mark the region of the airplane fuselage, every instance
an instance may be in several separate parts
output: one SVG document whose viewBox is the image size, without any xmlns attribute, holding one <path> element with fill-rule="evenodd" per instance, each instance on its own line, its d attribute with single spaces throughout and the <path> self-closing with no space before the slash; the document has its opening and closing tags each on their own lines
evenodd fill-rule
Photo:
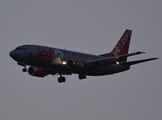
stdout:
<svg viewBox="0 0 162 120">
<path fill-rule="evenodd" d="M 65 74 L 76 73 L 80 73 L 84 72 L 84 74 L 89 75 L 95 76 L 112 74 L 124 71 L 129 69 L 131 67 L 129 66 L 121 66 L 117 64 L 108 65 L 108 66 L 92 67 L 93 68 L 89 67 L 88 69 L 71 69 L 66 66 L 66 62 L 69 60 L 77 60 L 85 62 L 88 60 L 96 60 L 101 58 L 105 58 L 102 56 L 100 56 L 83 53 L 71 51 L 64 49 L 53 48 L 44 46 L 32 45 L 23 45 L 18 47 L 14 50 L 10 52 L 12 53 L 9 54 L 20 53 L 18 54 L 14 58 L 18 63 L 18 64 L 34 66 L 39 67 L 41 67 L 53 70 L 59 73 L 61 71 Z"/>
<path fill-rule="evenodd" d="M 85 79 L 87 75 L 94 76 L 106 75 L 113 74 L 125 71 L 130 69 L 130 66 L 133 65 L 153 60 L 157 59 L 159 58 L 152 58 L 133 61 L 127 61 L 127 58 L 134 55 L 142 54 L 146 53 L 140 51 L 132 53 L 128 53 L 129 47 L 132 31 L 127 29 L 119 40 L 115 47 L 114 48 L 111 52 L 99 55 L 95 55 L 71 51 L 65 49 L 61 49 L 43 46 L 37 45 L 23 45 L 18 47 L 14 50 L 10 52 L 10 56 L 18 63 L 18 65 L 24 66 L 23 71 L 24 72 L 28 72 L 30 75 L 38 77 L 44 77 L 50 74 L 54 75 L 59 73 L 60 77 L 59 76 L 58 80 L 59 83 L 64 82 L 67 80 L 61 75 L 65 75 L 78 74 L 78 79 Z M 28 69 L 25 67 L 29 65 L 30 66 Z"/>
</svg>

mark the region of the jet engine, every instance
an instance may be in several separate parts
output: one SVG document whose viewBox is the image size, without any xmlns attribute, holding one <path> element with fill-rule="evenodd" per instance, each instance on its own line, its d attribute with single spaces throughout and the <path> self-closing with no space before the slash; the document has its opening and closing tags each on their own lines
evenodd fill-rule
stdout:
<svg viewBox="0 0 162 120">
<path fill-rule="evenodd" d="M 34 67 L 29 67 L 28 69 L 28 73 L 33 76 L 39 77 L 43 77 L 47 75 L 47 73 L 45 69 L 44 68 Z"/>
<path fill-rule="evenodd" d="M 68 67 L 66 68 L 73 69 L 71 68 L 81 69 L 85 69 L 86 68 L 86 64 L 82 61 L 78 60 L 68 60 L 66 66 Z"/>
</svg>

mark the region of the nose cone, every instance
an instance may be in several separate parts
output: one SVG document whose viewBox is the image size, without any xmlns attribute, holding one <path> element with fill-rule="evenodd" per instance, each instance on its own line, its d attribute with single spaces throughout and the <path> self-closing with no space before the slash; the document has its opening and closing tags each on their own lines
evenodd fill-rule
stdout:
<svg viewBox="0 0 162 120">
<path fill-rule="evenodd" d="M 20 60 L 21 62 L 24 57 L 24 53 L 20 51 L 14 50 L 9 53 L 10 57 L 14 59 L 14 60 L 18 62 L 19 62 Z"/>
<path fill-rule="evenodd" d="M 14 56 L 14 51 L 11 51 L 9 54 L 12 59 L 15 55 Z"/>
<path fill-rule="evenodd" d="M 9 53 L 10 57 L 14 59 L 15 61 L 17 59 L 18 55 L 17 56 L 18 53 L 14 50 Z"/>
</svg>

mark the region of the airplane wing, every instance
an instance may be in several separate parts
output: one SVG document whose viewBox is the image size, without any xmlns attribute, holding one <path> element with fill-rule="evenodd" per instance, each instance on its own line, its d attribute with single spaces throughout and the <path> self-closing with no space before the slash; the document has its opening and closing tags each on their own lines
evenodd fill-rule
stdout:
<svg viewBox="0 0 162 120">
<path fill-rule="evenodd" d="M 146 52 L 137 52 L 133 53 L 126 54 L 115 56 L 109 57 L 105 57 L 94 60 L 90 60 L 86 61 L 86 65 L 89 66 L 93 66 L 104 65 L 102 66 L 106 65 L 115 64 L 113 63 L 119 62 L 128 57 L 140 54 L 144 54 Z M 137 61 L 129 62 L 124 62 L 127 63 L 127 65 L 131 65 L 139 63 L 148 61 L 153 60 L 158 58 L 150 58 L 152 59 L 147 59 L 138 61 L 136 62 Z"/>
</svg>

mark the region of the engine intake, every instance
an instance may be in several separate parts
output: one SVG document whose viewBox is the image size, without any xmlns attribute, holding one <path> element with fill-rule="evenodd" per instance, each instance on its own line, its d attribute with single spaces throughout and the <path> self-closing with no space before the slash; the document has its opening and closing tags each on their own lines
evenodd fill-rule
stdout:
<svg viewBox="0 0 162 120">
<path fill-rule="evenodd" d="M 44 68 L 34 67 L 29 67 L 28 69 L 28 73 L 33 76 L 39 77 L 43 77 L 47 75 L 47 73 L 45 69 Z"/>
<path fill-rule="evenodd" d="M 68 60 L 66 66 L 68 66 L 66 67 L 70 69 L 74 68 L 81 69 L 85 69 L 86 68 L 86 64 L 82 61 L 78 60 Z"/>
</svg>

